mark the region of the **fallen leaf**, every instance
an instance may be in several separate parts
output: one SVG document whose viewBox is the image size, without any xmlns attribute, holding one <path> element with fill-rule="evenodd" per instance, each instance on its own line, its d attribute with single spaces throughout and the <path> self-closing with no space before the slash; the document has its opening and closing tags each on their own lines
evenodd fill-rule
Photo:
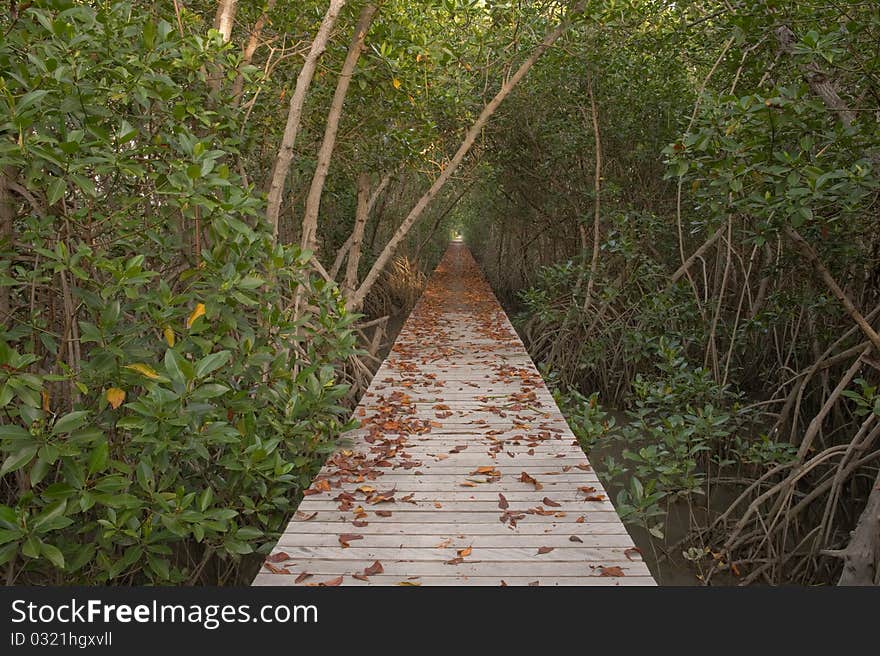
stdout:
<svg viewBox="0 0 880 656">
<path fill-rule="evenodd" d="M 575 535 L 571 535 L 573 536 L 570 536 L 569 541 L 574 542 L 583 543 L 583 540 L 579 537 Z"/>
<path fill-rule="evenodd" d="M 264 566 L 271 572 L 275 574 L 283 574 L 287 575 L 292 574 L 289 570 L 283 567 L 278 567 L 267 561 L 268 562 L 264 562 Z"/>
<path fill-rule="evenodd" d="M 296 577 L 295 582 L 296 583 L 300 583 L 313 575 L 307 572 L 302 572 Z"/>
<path fill-rule="evenodd" d="M 532 484 L 537 491 L 543 489 L 543 485 L 537 481 L 534 477 L 523 471 L 521 474 L 520 479 L 521 482 Z"/>
<path fill-rule="evenodd" d="M 584 523 L 586 519 L 585 516 L 579 516 L 575 521 L 575 523 Z"/>
<path fill-rule="evenodd" d="M 537 551 L 537 555 L 541 555 L 549 553 L 553 551 L 554 549 L 553 547 L 541 546 L 543 547 L 539 547 Z"/>
<path fill-rule="evenodd" d="M 349 542 L 356 540 L 364 539 L 362 535 L 354 534 L 341 534 L 338 538 L 339 542 L 343 548 L 347 548 L 350 546 Z"/>
<path fill-rule="evenodd" d="M 468 547 L 457 551 L 458 555 L 463 558 L 468 556 L 471 555 L 472 551 L 472 547 L 468 545 Z"/>
<path fill-rule="evenodd" d="M 607 577 L 621 577 L 625 576 L 625 575 L 621 567 L 617 566 L 600 566 L 601 571 L 600 576 Z"/>
<path fill-rule="evenodd" d="M 370 576 L 383 573 L 384 569 L 381 563 L 377 559 L 373 564 L 366 568 L 363 572 L 365 576 Z"/>
<path fill-rule="evenodd" d="M 355 520 L 352 522 L 353 526 L 360 528 L 364 527 L 368 525 L 368 521 L 359 520 Z"/>
<path fill-rule="evenodd" d="M 266 562 L 275 563 L 282 562 L 287 560 L 291 560 L 291 557 L 285 552 L 276 552 L 266 558 Z"/>
<path fill-rule="evenodd" d="M 633 561 L 632 555 L 637 553 L 640 558 L 642 554 L 640 549 L 636 547 L 633 547 L 625 549 L 624 554 L 628 560 Z"/>
<path fill-rule="evenodd" d="M 341 585 L 345 576 L 343 575 L 335 578 L 321 583 L 318 585 L 325 587 L 333 587 Z"/>
<path fill-rule="evenodd" d="M 421 586 L 421 582 L 413 581 L 402 581 L 397 584 L 400 586 Z"/>
<path fill-rule="evenodd" d="M 499 498 L 498 507 L 501 509 L 506 509 L 510 506 L 506 498 L 503 494 L 499 493 Z"/>
<path fill-rule="evenodd" d="M 552 507 L 561 507 L 560 503 L 556 502 L 551 499 L 547 497 L 544 497 L 542 501 L 546 505 Z"/>
<path fill-rule="evenodd" d="M 392 511 L 380 510 L 376 510 L 378 511 L 374 511 L 377 516 L 384 517 L 391 517 L 392 515 Z"/>
<path fill-rule="evenodd" d="M 310 513 L 305 513 L 301 511 L 297 511 L 294 516 L 294 518 L 300 521 L 308 521 L 315 518 L 318 514 L 317 511 Z"/>
<path fill-rule="evenodd" d="M 464 562 L 464 559 L 461 557 L 457 557 L 445 562 L 445 564 L 452 565 L 456 565 L 460 564 Z"/>
</svg>

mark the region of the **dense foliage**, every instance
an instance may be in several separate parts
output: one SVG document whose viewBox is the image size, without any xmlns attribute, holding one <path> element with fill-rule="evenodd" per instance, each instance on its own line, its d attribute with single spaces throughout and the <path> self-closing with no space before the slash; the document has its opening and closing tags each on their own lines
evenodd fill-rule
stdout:
<svg viewBox="0 0 880 656">
<path fill-rule="evenodd" d="M 571 424 L 616 492 L 619 512 L 655 536 L 655 547 L 693 562 L 707 582 L 721 569 L 744 582 L 832 582 L 875 529 L 858 520 L 877 478 L 880 443 L 877 318 L 880 314 L 880 238 L 876 210 L 880 188 L 880 12 L 875 2 L 690 1 L 310 0 L 294 3 L 199 0 L 192 2 L 37 0 L 11 4 L 0 20 L 0 513 L 0 567 L 7 583 L 222 583 L 248 580 L 251 554 L 266 551 L 341 430 L 399 321 L 418 296 L 452 229 L 462 231 L 550 380 Z M 672 545 L 667 517 L 684 508 L 687 536 Z"/>
<path fill-rule="evenodd" d="M 605 458 L 604 475 L 618 482 L 618 509 L 661 536 L 668 509 L 686 504 L 691 531 L 686 558 L 704 559 L 703 573 L 732 568 L 745 581 L 828 581 L 834 578 L 877 471 L 878 439 L 876 343 L 871 342 L 880 300 L 880 232 L 877 228 L 880 72 L 877 47 L 880 14 L 875 3 L 780 2 L 757 0 L 743 3 L 599 3 L 601 17 L 579 28 L 579 34 L 513 98 L 494 128 L 484 164 L 490 185 L 474 190 L 473 208 L 486 220 L 464 222 L 496 287 L 517 307 L 532 354 L 551 372 L 571 422 L 588 446 Z M 674 557 L 684 549 L 659 543 Z"/>
<path fill-rule="evenodd" d="M 184 582 L 233 580 L 237 557 L 268 546 L 346 419 L 340 400 L 346 392 L 332 367 L 355 349 L 350 321 L 331 287 L 318 283 L 310 289 L 315 312 L 294 324 L 284 300 L 295 286 L 308 283 L 297 248 L 272 244 L 261 219 L 259 203 L 233 170 L 238 128 L 234 114 L 214 107 L 199 69 L 215 56 L 218 40 L 183 38 L 171 23 L 121 2 L 98 7 L 32 7 L 10 29 L 0 49 L 6 117 L 2 125 L 2 166 L 15 194 L 13 240 L 5 244 L 3 279 L 5 326 L 0 343 L 0 402 L 3 408 L 0 526 L 1 558 L 9 582 Z"/>
</svg>

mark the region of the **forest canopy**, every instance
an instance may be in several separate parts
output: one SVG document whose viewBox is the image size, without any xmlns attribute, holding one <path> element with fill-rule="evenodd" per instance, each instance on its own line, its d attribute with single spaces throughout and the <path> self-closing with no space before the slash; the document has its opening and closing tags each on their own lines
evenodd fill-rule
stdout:
<svg viewBox="0 0 880 656">
<path fill-rule="evenodd" d="M 880 8 L 873 0 L 620 0 L 144 1 L 12 0 L 0 23 L 0 561 L 5 583 L 230 584 L 250 580 L 340 434 L 355 425 L 350 413 L 454 232 L 463 234 L 627 522 L 641 532 L 654 566 L 683 559 L 704 583 L 880 583 L 880 229 Z"/>
</svg>

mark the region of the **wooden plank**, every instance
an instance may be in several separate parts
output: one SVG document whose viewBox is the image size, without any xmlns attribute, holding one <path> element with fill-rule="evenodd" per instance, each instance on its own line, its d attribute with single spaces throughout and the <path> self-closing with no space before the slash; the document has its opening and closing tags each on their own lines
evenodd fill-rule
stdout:
<svg viewBox="0 0 880 656">
<path fill-rule="evenodd" d="M 342 585 L 349 586 L 384 585 L 453 586 L 457 587 L 466 586 L 581 586 L 585 585 L 613 587 L 630 586 L 656 586 L 653 576 L 591 577 L 586 584 L 583 577 L 540 577 L 536 578 L 519 576 L 490 577 L 486 576 L 431 576 L 411 577 L 395 575 L 377 575 L 369 577 L 367 581 L 362 581 L 349 576 L 344 577 Z M 295 585 L 295 575 L 285 576 L 275 575 L 263 572 L 254 579 L 253 585 L 268 585 L 272 586 Z M 328 579 L 324 577 L 310 576 L 301 585 L 315 585 Z"/>
<path fill-rule="evenodd" d="M 652 585 L 654 581 L 531 359 L 465 247 L 451 245 L 353 415 L 363 426 L 340 437 L 338 449 L 322 468 L 273 551 L 272 572 L 265 565 L 254 585 L 295 585 L 300 574 L 310 574 L 297 584 L 316 585 L 343 576 L 343 585 L 502 585 Z M 384 571 L 375 575 L 352 578 L 378 560 Z"/>
<path fill-rule="evenodd" d="M 582 560 L 576 561 L 539 562 L 527 561 L 494 561 L 464 562 L 457 564 L 446 564 L 445 560 L 425 561 L 395 560 L 380 561 L 386 574 L 406 577 L 439 575 L 458 576 L 491 576 L 502 577 L 527 573 L 533 577 L 567 577 L 578 576 L 588 579 L 602 577 L 602 567 L 620 567 L 625 576 L 650 576 L 649 570 L 643 562 L 629 562 L 607 561 L 603 559 L 595 561 Z M 279 563 L 275 567 L 285 567 L 294 574 L 304 572 L 319 575 L 337 576 L 362 572 L 377 559 L 303 558 L 287 564 Z M 289 576 L 284 574 L 277 574 L 278 578 Z M 589 581 L 582 583 L 588 585 Z"/>
</svg>

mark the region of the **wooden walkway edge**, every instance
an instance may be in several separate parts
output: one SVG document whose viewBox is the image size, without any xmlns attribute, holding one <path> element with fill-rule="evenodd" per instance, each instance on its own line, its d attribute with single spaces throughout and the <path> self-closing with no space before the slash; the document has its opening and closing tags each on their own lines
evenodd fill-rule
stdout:
<svg viewBox="0 0 880 656">
<path fill-rule="evenodd" d="M 326 461 L 253 585 L 654 585 L 653 578 L 526 351 L 466 246 L 452 243 L 355 412 L 363 427 L 343 436 L 339 449 Z"/>
</svg>

